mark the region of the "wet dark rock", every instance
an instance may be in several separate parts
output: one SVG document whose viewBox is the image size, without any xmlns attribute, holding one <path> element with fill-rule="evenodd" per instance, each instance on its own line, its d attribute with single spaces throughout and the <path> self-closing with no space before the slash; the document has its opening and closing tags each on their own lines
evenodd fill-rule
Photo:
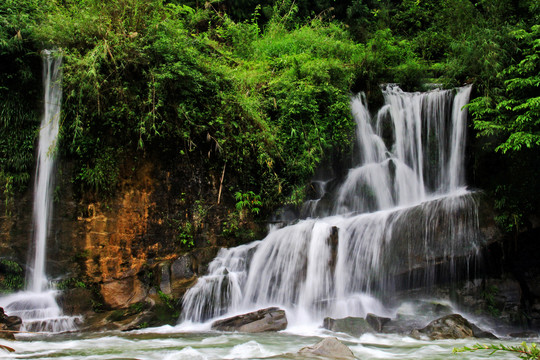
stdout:
<svg viewBox="0 0 540 360">
<path fill-rule="evenodd" d="M 161 325 L 165 323 L 172 324 L 171 322 L 164 319 L 160 319 L 158 313 L 160 309 L 160 304 L 148 297 L 146 302 L 142 302 L 132 305 L 125 309 L 119 309 L 111 311 L 89 314 L 85 318 L 84 323 L 79 326 L 80 331 L 94 332 L 113 330 L 128 331 L 140 329 L 148 327 Z M 171 309 L 167 310 L 171 313 Z M 176 315 L 174 320 L 176 320 Z"/>
<path fill-rule="evenodd" d="M 22 319 L 16 316 L 8 316 L 4 313 L 4 309 L 0 307 L 0 338 L 10 340 L 14 340 L 13 332 L 19 331 L 22 325 Z"/>
<path fill-rule="evenodd" d="M 190 287 L 195 283 L 197 278 L 193 269 L 195 265 L 194 260 L 190 255 L 184 255 L 175 260 L 170 267 L 170 275 L 168 280 L 167 277 L 167 272 L 169 269 L 165 266 L 162 268 L 161 279 L 165 289 L 167 286 L 167 279 L 169 284 L 169 293 L 178 298 L 180 298 L 187 290 Z"/>
<path fill-rule="evenodd" d="M 523 309 L 521 299 L 522 293 L 519 282 L 511 278 L 504 278 L 502 279 L 487 279 L 484 281 L 477 280 L 468 282 L 456 292 L 456 301 L 461 308 L 494 317 L 499 321 L 508 324 L 523 326 L 527 324 L 527 319 L 523 314 L 527 312 Z"/>
<path fill-rule="evenodd" d="M 382 317 L 369 313 L 368 313 L 366 317 L 366 320 L 371 327 L 376 331 L 378 332 L 382 332 L 383 330 L 384 325 L 388 323 L 391 319 L 390 318 Z"/>
<path fill-rule="evenodd" d="M 181 256 L 174 261 L 171 266 L 171 277 L 173 282 L 179 279 L 184 279 L 191 278 L 194 274 L 192 267 L 193 266 L 191 257 L 189 255 Z"/>
<path fill-rule="evenodd" d="M 81 315 L 89 313 L 93 311 L 93 301 L 92 303 L 93 295 L 91 289 L 81 288 L 75 288 L 73 289 L 67 289 L 61 292 L 57 298 L 58 304 L 62 309 L 64 314 L 70 316 Z"/>
<path fill-rule="evenodd" d="M 332 272 L 333 274 L 335 271 L 335 267 L 337 262 L 337 258 L 339 241 L 339 229 L 335 226 L 331 227 L 331 232 L 329 238 L 327 239 L 327 243 L 329 246 L 331 250 L 331 254 L 328 265 Z"/>
<path fill-rule="evenodd" d="M 515 338 L 536 338 L 540 335 L 536 332 L 532 331 L 524 331 L 522 332 L 517 332 L 509 333 L 508 336 Z"/>
<path fill-rule="evenodd" d="M 352 336 L 358 337 L 366 333 L 373 333 L 374 331 L 373 327 L 365 319 L 357 317 L 348 317 L 339 319 L 335 319 L 328 317 L 323 320 L 323 328 L 336 332 L 340 332 L 348 334 Z"/>
<path fill-rule="evenodd" d="M 193 270 L 196 275 L 201 276 L 207 273 L 209 264 L 217 255 L 221 247 L 215 246 L 208 247 L 195 249 L 190 253 L 193 263 Z"/>
<path fill-rule="evenodd" d="M 22 325 L 22 320 L 20 317 L 16 316 L 7 316 L 4 321 L 4 322 L 8 329 L 9 329 L 13 331 L 19 331 Z"/>
<path fill-rule="evenodd" d="M 492 333 L 482 329 L 475 325 L 476 324 L 471 323 L 472 331 L 473 329 L 473 334 L 475 338 L 497 339 L 499 338 Z"/>
<path fill-rule="evenodd" d="M 469 321 L 458 314 L 451 314 L 435 320 L 429 323 L 425 328 L 413 330 L 410 334 L 412 337 L 417 338 L 427 337 L 432 340 L 449 339 L 457 339 L 477 337 L 497 339 L 494 335 L 488 332 L 482 330 L 469 322 Z"/>
<path fill-rule="evenodd" d="M 171 272 L 170 265 L 168 262 L 164 262 L 166 263 L 159 264 L 158 269 L 159 267 L 159 275 L 160 273 L 159 284 L 160 290 L 165 294 L 171 294 L 172 290 L 171 283 Z"/>
<path fill-rule="evenodd" d="M 434 320 L 425 327 L 421 329 L 413 330 L 410 335 L 414 338 L 418 338 L 427 337 L 432 340 L 447 339 L 454 339 L 469 338 L 474 336 L 472 328 L 469 322 L 464 318 L 461 315 L 453 314 Z"/>
<path fill-rule="evenodd" d="M 384 324 L 382 331 L 382 333 L 389 334 L 395 334 L 406 335 L 410 334 L 412 330 L 417 329 L 425 325 L 425 323 L 421 318 L 417 317 L 407 316 L 398 314 L 398 316 Z"/>
<path fill-rule="evenodd" d="M 285 311 L 276 307 L 272 307 L 253 312 L 215 321 L 211 327 L 213 330 L 226 331 L 233 331 L 253 333 L 275 331 L 285 330 L 288 324 Z"/>
<path fill-rule="evenodd" d="M 355 359 L 354 355 L 350 349 L 336 338 L 334 337 L 329 337 L 322 340 L 316 344 L 312 346 L 305 347 L 299 350 L 299 354 L 306 356 L 324 357 L 332 359 Z"/>
</svg>

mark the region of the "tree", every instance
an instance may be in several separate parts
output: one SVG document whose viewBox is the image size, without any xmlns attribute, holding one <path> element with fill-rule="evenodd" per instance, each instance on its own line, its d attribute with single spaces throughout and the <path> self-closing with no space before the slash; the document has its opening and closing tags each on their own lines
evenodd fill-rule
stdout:
<svg viewBox="0 0 540 360">
<path fill-rule="evenodd" d="M 505 153 L 509 151 L 518 151 L 525 147 L 532 148 L 540 145 L 540 25 L 533 25 L 530 32 L 523 29 L 513 31 L 511 35 L 517 40 L 518 48 L 517 55 L 520 56 L 499 74 L 503 81 L 504 86 L 500 94 L 482 96 L 472 101 L 469 107 L 473 117 L 475 129 L 479 131 L 480 136 L 497 136 L 496 150 Z"/>
</svg>

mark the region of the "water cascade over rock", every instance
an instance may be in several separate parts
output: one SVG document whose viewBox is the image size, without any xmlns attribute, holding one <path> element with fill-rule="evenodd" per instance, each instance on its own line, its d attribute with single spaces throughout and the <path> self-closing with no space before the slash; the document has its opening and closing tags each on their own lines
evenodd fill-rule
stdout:
<svg viewBox="0 0 540 360">
<path fill-rule="evenodd" d="M 18 316 L 23 320 L 22 331 L 44 331 L 57 332 L 75 329 L 75 318 L 64 316 L 55 299 L 56 291 L 50 288 L 45 271 L 46 247 L 52 210 L 52 202 L 54 178 L 56 141 L 58 135 L 62 93 L 61 81 L 62 77 L 62 57 L 60 52 L 42 51 L 43 61 L 44 110 L 40 129 L 34 190 L 33 225 L 33 236 L 32 249 L 29 253 L 29 261 L 31 265 L 27 273 L 27 286 L 25 291 L 0 298 L 0 304 L 9 315 Z"/>
<path fill-rule="evenodd" d="M 464 159 L 467 114 L 463 107 L 467 104 L 471 89 L 470 85 L 456 90 L 436 90 L 425 93 L 406 93 L 394 85 L 383 90 L 385 104 L 374 117 L 370 114 L 364 95 L 351 99 L 351 108 L 357 124 L 356 167 L 352 169 L 334 194 L 326 194 L 324 182 L 318 188 L 321 198 L 309 202 L 303 209 L 306 217 L 292 225 L 271 231 L 265 239 L 231 249 L 222 249 L 210 265 L 208 274 L 184 295 L 182 320 L 199 322 L 226 314 L 272 306 L 285 307 L 289 319 L 300 321 L 321 321 L 325 317 L 364 316 L 368 313 L 383 315 L 387 313 L 383 303 L 399 289 L 432 286 L 437 280 L 453 281 L 459 279 L 458 260 L 466 262 L 476 255 L 479 245 L 477 203 L 465 186 Z"/>
</svg>

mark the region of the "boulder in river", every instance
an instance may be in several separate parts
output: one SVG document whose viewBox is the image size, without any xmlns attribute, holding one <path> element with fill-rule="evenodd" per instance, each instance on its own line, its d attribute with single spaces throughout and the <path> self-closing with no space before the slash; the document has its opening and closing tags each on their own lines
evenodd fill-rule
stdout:
<svg viewBox="0 0 540 360">
<path fill-rule="evenodd" d="M 386 317 L 382 317 L 375 315 L 371 313 L 368 313 L 366 317 L 367 322 L 375 331 L 379 332 L 379 333 L 383 331 L 383 327 L 389 322 L 391 321 L 391 319 Z"/>
<path fill-rule="evenodd" d="M 479 337 L 497 338 L 492 334 L 484 331 L 469 322 L 469 321 L 458 314 L 451 314 L 435 320 L 430 323 L 425 327 L 421 329 L 413 330 L 410 335 L 415 338 L 420 338 L 426 335 L 430 340 L 449 339 L 457 339 Z"/>
<path fill-rule="evenodd" d="M 323 320 L 323 328 L 336 332 L 340 332 L 348 334 L 355 337 L 358 337 L 366 333 L 373 333 L 374 330 L 370 324 L 365 319 L 358 317 L 348 317 L 339 319 L 335 319 L 328 317 Z"/>
<path fill-rule="evenodd" d="M 272 307 L 253 312 L 232 317 L 213 322 L 211 327 L 213 330 L 228 331 L 233 331 L 253 333 L 285 330 L 288 324 L 285 311 L 276 307 Z"/>
<path fill-rule="evenodd" d="M 14 316 L 8 316 L 4 313 L 4 309 L 0 306 L 0 338 L 11 340 L 15 339 L 13 333 L 19 331 L 22 325 L 22 321 L 20 317 Z"/>
<path fill-rule="evenodd" d="M 351 359 L 355 359 L 353 352 L 349 348 L 334 337 L 329 337 L 322 340 L 316 344 L 312 346 L 305 347 L 299 350 L 299 354 L 306 356 L 312 355 L 318 357 L 324 357 L 332 359 L 341 359 L 346 360 Z"/>
</svg>

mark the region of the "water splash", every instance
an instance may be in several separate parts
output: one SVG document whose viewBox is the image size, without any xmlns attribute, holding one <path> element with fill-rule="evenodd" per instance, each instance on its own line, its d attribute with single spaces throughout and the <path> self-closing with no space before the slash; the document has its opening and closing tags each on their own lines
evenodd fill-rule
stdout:
<svg viewBox="0 0 540 360">
<path fill-rule="evenodd" d="M 184 296 L 182 320 L 204 321 L 224 314 L 277 305 L 287 309 L 289 316 L 301 321 L 311 321 L 325 317 L 364 316 L 369 312 L 385 315 L 384 303 L 398 289 L 432 285 L 438 280 L 454 281 L 458 279 L 456 259 L 469 259 L 476 254 L 479 246 L 477 205 L 473 196 L 465 189 L 463 156 L 465 147 L 466 113 L 463 109 L 469 98 L 471 86 L 452 91 L 438 90 L 425 93 L 407 93 L 395 86 L 388 86 L 383 92 L 386 104 L 372 118 L 363 94 L 351 99 L 351 108 L 357 124 L 357 144 L 359 164 L 350 171 L 330 202 L 312 201 L 304 207 L 304 213 L 311 217 L 294 224 L 271 232 L 264 240 L 231 249 L 222 249 L 209 268 L 209 275 L 203 277 Z M 326 196 L 326 188 L 321 188 L 321 196 Z"/>
<path fill-rule="evenodd" d="M 0 298 L 0 304 L 9 316 L 19 316 L 22 320 L 21 332 L 53 332 L 55 333 L 76 330 L 77 324 L 81 322 L 81 317 L 77 316 L 69 316 L 63 315 L 62 311 L 56 302 L 57 290 L 52 289 L 39 292 L 25 291 L 13 294 Z"/>
</svg>

